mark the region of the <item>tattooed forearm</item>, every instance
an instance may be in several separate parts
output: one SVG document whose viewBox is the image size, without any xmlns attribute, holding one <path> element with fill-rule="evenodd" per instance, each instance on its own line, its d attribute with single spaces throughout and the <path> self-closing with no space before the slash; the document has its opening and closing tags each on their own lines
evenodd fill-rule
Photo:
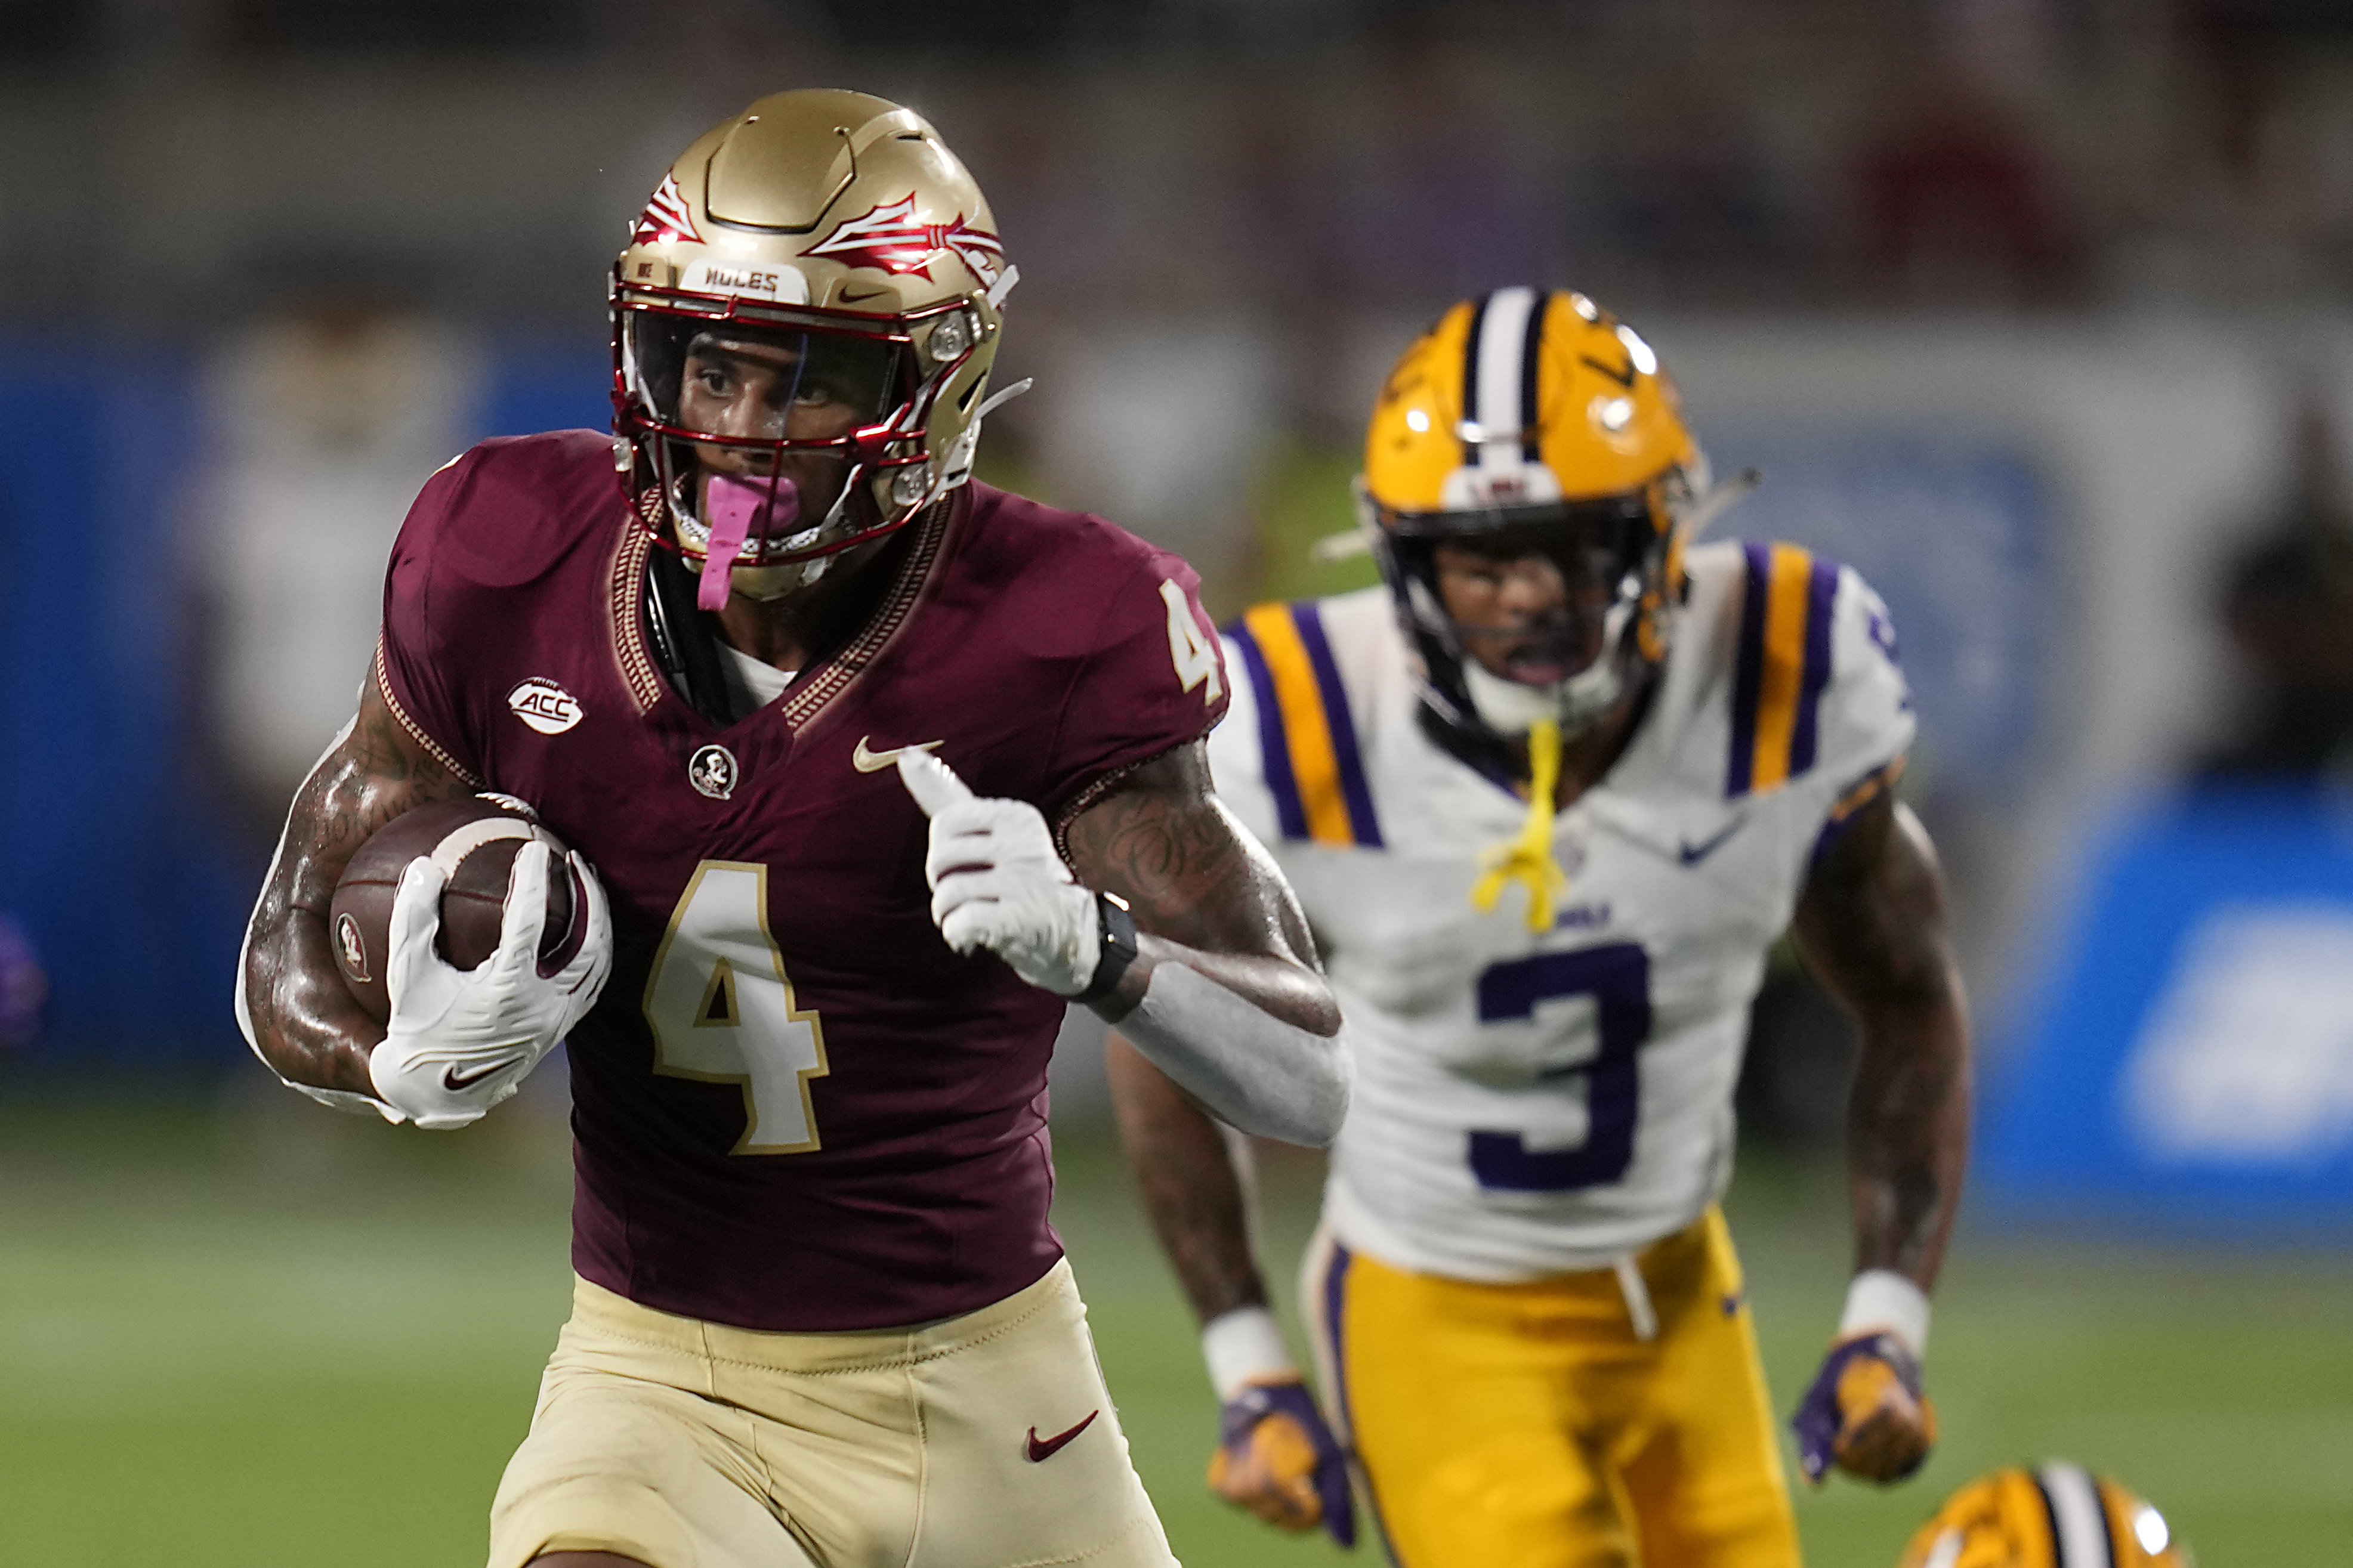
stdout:
<svg viewBox="0 0 2353 1568">
<path fill-rule="evenodd" d="M 1964 994 L 1947 935 L 1943 883 L 1928 840 L 1911 813 L 1883 798 L 1866 809 L 1815 868 L 1799 908 L 1795 931 L 1808 964 L 1860 1022 L 1862 1048 L 1849 1109 L 1849 1164 L 1860 1267 L 1894 1268 L 1928 1286 L 1936 1279 L 1956 1211 L 1965 1170 L 1970 1090 L 1969 1031 Z"/>
<path fill-rule="evenodd" d="M 1098 1011 L 1115 1021 L 1137 1005 L 1158 963 L 1180 962 L 1252 1001 L 1275 1017 L 1325 1036 L 1337 1032 L 1338 1012 L 1319 973 L 1305 921 L 1279 869 L 1213 795 L 1203 745 L 1199 742 L 1138 766 L 1068 825 L 1064 835 L 1072 863 L 1086 885 L 1126 900 L 1142 935 L 1140 957 Z"/>
<path fill-rule="evenodd" d="M 1150 1220 L 1199 1321 L 1205 1323 L 1237 1307 L 1266 1304 L 1267 1294 L 1250 1244 L 1245 1185 L 1223 1132 L 1162 1073 L 1115 1033 L 1107 1041 L 1107 1070 L 1121 1135 Z"/>
<path fill-rule="evenodd" d="M 353 853 L 385 822 L 420 803 L 460 792 L 464 784 L 410 736 L 371 683 L 365 690 L 351 732 L 320 764 L 297 793 L 276 862 L 249 927 L 245 965 L 245 1000 L 257 1047 L 273 1068 L 290 1079 L 326 1088 L 367 1091 L 366 1055 L 383 1033 L 350 996 L 335 969 L 326 919 L 333 889 Z"/>
</svg>

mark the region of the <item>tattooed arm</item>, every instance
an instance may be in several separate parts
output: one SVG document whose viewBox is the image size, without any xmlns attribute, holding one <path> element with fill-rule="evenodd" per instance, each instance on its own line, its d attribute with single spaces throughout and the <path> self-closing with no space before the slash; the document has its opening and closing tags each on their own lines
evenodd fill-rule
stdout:
<svg viewBox="0 0 2353 1568">
<path fill-rule="evenodd" d="M 1314 944 L 1297 902 L 1266 852 L 1210 794 L 1204 748 L 1198 743 L 1148 763 L 1073 823 L 1066 837 L 1082 880 L 1129 900 L 1139 927 L 1139 958 L 1098 1011 L 1115 1022 L 1134 1009 L 1158 963 L 1183 963 L 1259 998 L 1267 1010 L 1327 1036 L 1337 1027 L 1337 1008 L 1314 965 Z M 1225 1136 L 1200 1106 L 1116 1031 L 1107 1042 L 1107 1066 L 1117 1120 L 1153 1224 L 1200 1320 L 1206 1323 L 1238 1306 L 1263 1305 L 1268 1298 L 1250 1247 L 1244 1187 Z"/>
<path fill-rule="evenodd" d="M 1849 1163 L 1859 1270 L 1893 1270 L 1926 1290 L 1935 1283 L 1958 1202 L 1966 1161 L 1970 1092 L 1969 1031 L 1965 998 L 1946 931 L 1944 887 L 1933 847 L 1914 815 L 1885 795 L 1862 812 L 1814 868 L 1799 907 L 1793 930 L 1807 964 L 1861 1025 L 1862 1052 L 1849 1110 Z"/>
<path fill-rule="evenodd" d="M 1328 1142 L 1345 1108 L 1348 1070 L 1338 1039 L 1338 1007 L 1318 968 L 1303 917 L 1279 869 L 1214 796 L 1204 747 L 1198 742 L 1139 767 L 1068 826 L 1071 862 L 1086 886 L 1124 898 L 1137 924 L 1139 953 L 1113 990 L 1093 1005 L 1158 1067 L 1135 1059 L 1131 1068 L 1185 1113 L 1182 1133 L 1222 1164 L 1219 1133 L 1162 1072 L 1239 1128 L 1302 1142 Z M 1162 1169 L 1155 1178 L 1185 1183 L 1186 1171 Z"/>
<path fill-rule="evenodd" d="M 275 861 L 249 923 L 239 977 L 239 1010 L 251 1044 L 266 1063 L 291 1084 L 372 1096 L 368 1056 L 385 1032 L 357 1005 L 342 982 L 333 959 L 327 913 L 333 889 L 349 859 L 368 837 L 394 816 L 427 801 L 463 793 L 466 786 L 415 742 L 369 680 L 351 729 L 318 764 L 295 796 Z"/>
<path fill-rule="evenodd" d="M 1139 1005 L 1158 965 L 1174 963 L 1197 971 L 1273 1016 L 1323 1037 L 1334 1036 L 1339 1026 L 1337 1006 L 1317 967 L 1303 915 L 1272 859 L 1238 823 L 1212 792 L 1204 742 L 1196 742 L 1147 763 L 1123 776 L 1118 786 L 1071 821 L 1064 834 L 1073 866 L 1087 887 L 1118 895 L 1129 903 L 1139 931 L 1139 954 L 1113 992 L 1094 1005 L 1103 1017 L 1116 1023 Z"/>
</svg>

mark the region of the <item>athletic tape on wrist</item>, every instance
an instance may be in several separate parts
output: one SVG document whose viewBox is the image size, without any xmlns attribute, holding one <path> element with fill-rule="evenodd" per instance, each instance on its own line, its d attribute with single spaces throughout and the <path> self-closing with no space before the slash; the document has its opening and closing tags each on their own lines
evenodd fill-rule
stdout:
<svg viewBox="0 0 2353 1568">
<path fill-rule="evenodd" d="M 1916 1357 L 1925 1357 L 1931 1307 L 1926 1294 L 1908 1277 L 1889 1269 L 1868 1269 L 1852 1277 L 1837 1334 L 1841 1339 L 1870 1331 L 1885 1330 L 1903 1341 Z"/>
<path fill-rule="evenodd" d="M 1262 1306 L 1248 1306 L 1231 1310 L 1216 1318 L 1201 1331 L 1201 1346 L 1209 1378 L 1221 1402 L 1230 1402 L 1252 1384 L 1295 1379 L 1300 1374 L 1282 1331 L 1270 1311 Z"/>
</svg>

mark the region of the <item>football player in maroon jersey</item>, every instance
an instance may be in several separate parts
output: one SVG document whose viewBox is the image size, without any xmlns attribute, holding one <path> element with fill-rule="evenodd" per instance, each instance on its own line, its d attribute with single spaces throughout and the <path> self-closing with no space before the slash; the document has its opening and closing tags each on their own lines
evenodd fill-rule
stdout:
<svg viewBox="0 0 2353 1568">
<path fill-rule="evenodd" d="M 355 719 L 298 794 L 239 967 L 239 1016 L 259 1054 L 288 1082 L 333 1104 L 444 1127 L 479 1118 L 568 1033 L 576 1133 L 575 1304 L 493 1509 L 491 1565 L 1169 1563 L 1173 1559 L 1132 1468 L 1048 1214 L 1047 1068 L 1066 998 L 1087 1001 L 1219 1115 L 1250 1131 L 1319 1143 L 1337 1130 L 1349 1085 L 1335 1009 L 1288 888 L 1210 794 L 1201 739 L 1225 709 L 1227 678 L 1187 567 L 1109 524 L 966 482 L 1013 270 L 971 177 L 915 113 L 853 92 L 794 92 L 764 99 L 692 144 L 648 204 L 614 272 L 616 438 L 578 431 L 484 443 L 428 480 L 393 552 L 379 653 Z M 385 820 L 426 800 L 487 787 L 527 800 L 582 863 L 581 954 L 550 975 L 533 961 L 550 851 L 526 848 L 507 900 L 510 961 L 457 973 L 430 953 L 441 874 L 417 861 L 394 902 L 391 1022 L 374 1026 L 342 987 L 322 910 L 352 850 Z"/>
</svg>

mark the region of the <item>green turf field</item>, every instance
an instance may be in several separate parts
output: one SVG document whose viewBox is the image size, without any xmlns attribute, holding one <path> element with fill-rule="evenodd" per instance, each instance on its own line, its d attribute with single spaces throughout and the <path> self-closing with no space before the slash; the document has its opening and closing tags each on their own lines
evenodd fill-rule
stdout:
<svg viewBox="0 0 2353 1568">
<path fill-rule="evenodd" d="M 515 1114 L 449 1138 L 373 1126 L 259 1091 L 216 1111 L 0 1104 L 0 1565 L 403 1566 L 479 1563 L 489 1494 L 527 1417 L 538 1369 L 565 1304 L 566 1152 L 551 1117 Z M 2102 1247 L 2003 1246 L 1973 1236 L 1957 1247 L 1939 1302 L 1931 1374 L 1947 1439 L 1923 1479 L 1887 1495 L 1842 1484 L 1799 1502 L 1814 1568 L 1883 1568 L 1940 1494 L 1994 1463 L 2059 1453 L 2117 1472 L 2161 1504 L 2209 1568 L 2338 1564 L 2353 1557 L 2353 1261 L 2338 1256 L 2181 1256 Z M 1182 1309 L 1136 1215 L 1114 1152 L 1096 1139 L 1065 1136 L 1060 1224 L 1070 1243 L 1137 1459 L 1188 1564 L 1324 1562 L 1328 1547 L 1283 1540 L 1218 1507 L 1198 1484 L 1214 1417 Z M 1834 1177 L 1784 1168 L 1750 1173 L 1732 1200 L 1778 1399 L 1795 1395 L 1832 1320 L 1846 1266 Z M 1286 1273 L 1310 1217 L 1310 1171 L 1287 1164 L 1268 1171 L 1268 1244 Z"/>
</svg>

